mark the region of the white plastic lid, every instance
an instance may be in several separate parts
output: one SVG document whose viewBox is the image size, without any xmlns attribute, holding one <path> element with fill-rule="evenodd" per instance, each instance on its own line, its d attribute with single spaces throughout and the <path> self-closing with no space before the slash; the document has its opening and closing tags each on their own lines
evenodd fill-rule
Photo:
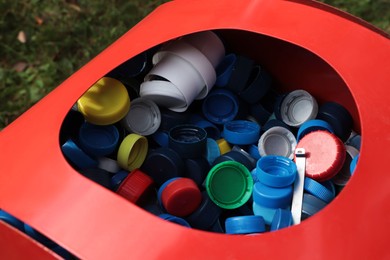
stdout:
<svg viewBox="0 0 390 260">
<path fill-rule="evenodd" d="M 157 104 L 161 106 L 177 112 L 181 112 L 187 110 L 187 104 L 185 99 L 183 95 L 175 85 L 170 82 L 161 80 L 155 80 L 151 81 L 147 81 L 142 83 L 140 89 L 140 96 L 147 99 L 153 100 Z"/>
<path fill-rule="evenodd" d="M 294 151 L 297 144 L 296 139 L 292 132 L 285 128 L 280 126 L 276 126 L 271 128 L 262 134 L 259 140 L 258 145 L 259 152 L 262 157 L 268 155 L 278 155 L 293 159 L 294 155 Z"/>
<path fill-rule="evenodd" d="M 137 98 L 132 101 L 130 109 L 127 115 L 122 119 L 122 123 L 126 129 L 130 132 L 136 133 L 140 135 L 147 136 L 152 134 L 157 131 L 161 123 L 161 114 L 159 109 L 157 105 L 152 100 L 143 98 Z"/>
<path fill-rule="evenodd" d="M 289 93 L 283 100 L 280 109 L 281 117 L 284 123 L 290 126 L 298 127 L 307 121 L 313 119 L 317 116 L 318 110 L 318 105 L 314 97 L 310 95 L 307 91 L 303 90 L 296 90 Z"/>
</svg>

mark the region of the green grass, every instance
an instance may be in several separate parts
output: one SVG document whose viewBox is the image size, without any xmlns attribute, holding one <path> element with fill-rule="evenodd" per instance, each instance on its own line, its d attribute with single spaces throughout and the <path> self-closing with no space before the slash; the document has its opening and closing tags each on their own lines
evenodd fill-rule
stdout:
<svg viewBox="0 0 390 260">
<path fill-rule="evenodd" d="M 106 1 L 48 0 L 44 1 L 32 0 L 17 1 L 11 0 L 2 0 L 0 4 L 0 123 L 0 129 L 2 129 L 82 66 L 139 21 L 157 6 L 166 1 L 160 0 L 116 0 Z M 390 2 L 386 0 L 325 0 L 325 2 L 352 13 L 385 30 L 390 31 Z M 25 33 L 25 44 L 18 39 L 18 35 Z"/>
</svg>

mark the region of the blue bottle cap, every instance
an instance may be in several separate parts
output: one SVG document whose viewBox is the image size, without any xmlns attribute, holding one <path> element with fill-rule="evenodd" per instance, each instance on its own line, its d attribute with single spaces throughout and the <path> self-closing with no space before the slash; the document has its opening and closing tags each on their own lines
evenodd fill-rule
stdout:
<svg viewBox="0 0 390 260">
<path fill-rule="evenodd" d="M 274 231 L 291 226 L 293 221 L 291 211 L 283 209 L 277 209 L 274 216 L 271 224 L 270 231 Z"/>
<path fill-rule="evenodd" d="M 239 216 L 227 218 L 225 221 L 225 224 L 226 234 L 243 234 L 260 233 L 265 232 L 265 224 L 264 220 L 262 216 L 252 215 L 250 216 Z"/>
<path fill-rule="evenodd" d="M 231 54 L 226 55 L 217 67 L 216 70 L 217 78 L 215 84 L 216 86 L 221 87 L 225 87 L 229 81 L 231 76 L 234 65 L 236 63 L 237 57 L 234 53 L 229 53 Z"/>
<path fill-rule="evenodd" d="M 169 137 L 167 132 L 163 131 L 157 131 L 151 136 L 156 143 L 161 147 L 168 147 L 169 145 Z"/>
<path fill-rule="evenodd" d="M 211 122 L 215 124 L 223 124 L 234 119 L 237 115 L 239 110 L 239 101 L 236 95 L 234 95 L 231 91 L 224 89 L 215 89 L 208 94 L 208 95 L 204 100 L 202 106 L 202 110 L 205 117 Z"/>
<path fill-rule="evenodd" d="M 298 141 L 307 134 L 314 131 L 319 130 L 324 130 L 329 132 L 333 134 L 334 133 L 332 128 L 330 124 L 323 120 L 317 119 L 313 119 L 304 123 L 299 127 L 297 135 L 297 141 Z"/>
<path fill-rule="evenodd" d="M 353 132 L 346 142 L 346 144 L 351 146 L 355 148 L 360 151 L 361 143 L 361 135 L 357 134 Z"/>
<path fill-rule="evenodd" d="M 88 169 L 84 169 L 80 170 L 80 173 L 84 176 L 97 183 L 108 189 L 110 189 L 112 188 L 111 183 L 111 173 L 105 170 L 98 168 L 86 168 Z"/>
<path fill-rule="evenodd" d="M 223 133 L 225 140 L 232 144 L 245 145 L 253 144 L 259 141 L 260 133 L 260 126 L 256 123 L 250 121 L 242 120 L 234 120 L 229 122 L 225 123 Z"/>
<path fill-rule="evenodd" d="M 262 134 L 259 140 L 258 144 L 259 152 L 262 157 L 268 155 L 277 155 L 286 157 L 293 160 L 294 155 L 294 151 L 297 144 L 294 134 L 286 128 L 277 126 L 271 128 Z"/>
<path fill-rule="evenodd" d="M 214 203 L 212 201 L 209 197 L 206 191 L 202 191 L 202 201 L 200 205 L 195 211 L 185 218 L 191 226 L 191 227 L 203 230 L 207 230 L 212 227 L 219 217 L 222 211 L 223 210 Z"/>
<path fill-rule="evenodd" d="M 80 148 L 84 151 L 93 156 L 105 156 L 111 154 L 116 148 L 118 144 L 119 140 L 119 133 L 117 129 L 114 125 L 96 125 L 86 122 L 80 127 L 79 136 Z"/>
<path fill-rule="evenodd" d="M 206 159 L 202 157 L 198 157 L 200 158 L 189 158 L 184 160 L 185 166 L 184 176 L 191 179 L 199 186 L 201 186 L 205 179 L 210 168 L 210 165 Z"/>
<path fill-rule="evenodd" d="M 112 190 L 116 191 L 117 189 L 125 178 L 129 175 L 129 171 L 123 170 L 121 170 L 119 171 L 111 177 L 111 184 Z"/>
<path fill-rule="evenodd" d="M 270 128 L 278 126 L 281 127 L 283 127 L 291 131 L 290 127 L 282 121 L 275 118 L 271 118 L 265 123 L 261 130 L 262 130 L 262 134 L 263 133 L 269 130 Z"/>
<path fill-rule="evenodd" d="M 272 79 L 268 73 L 262 68 L 258 65 L 253 67 L 249 78 L 244 89 L 239 93 L 239 95 L 246 103 L 250 104 L 254 104 L 258 102 L 263 98 L 270 88 L 271 87 Z"/>
<path fill-rule="evenodd" d="M 333 197 L 337 196 L 336 195 L 336 189 L 334 183 L 330 180 L 326 180 L 328 181 L 321 182 L 322 185 L 330 191 Z"/>
<path fill-rule="evenodd" d="M 238 55 L 235 63 L 234 64 L 230 78 L 226 86 L 226 88 L 237 94 L 241 92 L 245 87 L 250 77 L 252 70 L 252 69 L 255 64 L 253 60 L 243 56 L 239 55 Z"/>
<path fill-rule="evenodd" d="M 84 122 L 85 121 L 84 117 L 80 112 L 72 110 L 70 110 L 65 117 L 62 123 L 60 131 L 60 143 L 61 145 L 65 143 L 68 139 L 76 139 L 78 138 L 79 130 L 81 126 Z M 76 106 L 77 108 L 77 103 Z"/>
<path fill-rule="evenodd" d="M 341 186 L 345 186 L 348 182 L 352 175 L 350 168 L 351 163 L 354 157 L 356 157 L 359 153 L 359 151 L 354 147 L 349 145 L 345 145 L 346 153 L 346 155 L 344 163 L 341 169 L 331 180 L 335 185 Z"/>
<path fill-rule="evenodd" d="M 351 115 L 346 108 L 339 104 L 334 102 L 327 102 L 320 106 L 318 113 L 317 118 L 328 122 L 331 126 L 334 132 L 344 143 L 348 138 L 352 132 L 353 120 Z"/>
<path fill-rule="evenodd" d="M 236 145 L 234 145 L 232 149 L 232 151 L 236 151 L 240 153 L 246 157 L 251 163 L 251 169 L 255 168 L 256 166 L 257 160 L 253 158 L 250 154 L 240 147 Z"/>
<path fill-rule="evenodd" d="M 256 160 L 259 160 L 261 158 L 258 148 L 258 146 L 254 144 L 250 145 L 248 147 L 248 152 L 251 156 L 253 158 Z"/>
<path fill-rule="evenodd" d="M 312 216 L 317 213 L 327 205 L 327 203 L 310 194 L 306 193 L 305 192 L 303 196 L 302 215 L 302 219 L 306 219 L 311 216 Z"/>
<path fill-rule="evenodd" d="M 50 239 L 42 234 L 25 223 L 24 224 L 24 229 L 25 233 L 35 240 L 47 247 L 51 248 L 55 246 L 56 244 Z"/>
<path fill-rule="evenodd" d="M 186 124 L 190 121 L 189 120 L 190 114 L 186 112 L 180 112 L 182 113 L 172 111 L 166 108 L 160 108 L 161 118 L 161 122 L 159 130 L 167 132 L 173 127 L 177 125 Z"/>
<path fill-rule="evenodd" d="M 194 124 L 204 129 L 207 133 L 207 137 L 216 140 L 220 138 L 221 138 L 221 133 L 218 127 L 212 123 L 206 120 L 200 120 L 194 123 Z"/>
<path fill-rule="evenodd" d="M 196 158 L 201 157 L 204 153 L 206 149 L 206 145 L 207 133 L 204 129 L 195 125 L 179 125 L 172 128 L 169 132 L 169 147 L 174 150 L 183 158 Z"/>
<path fill-rule="evenodd" d="M 141 168 L 142 171 L 152 177 L 156 184 L 158 186 L 162 185 L 166 180 L 176 177 L 182 176 L 184 169 L 184 163 L 180 156 L 173 150 L 169 148 L 159 148 L 150 152 L 146 158 Z"/>
<path fill-rule="evenodd" d="M 3 221 L 17 229 L 23 232 L 24 232 L 24 226 L 23 222 L 18 219 L 5 211 L 0 209 L 0 221 Z"/>
<path fill-rule="evenodd" d="M 258 103 L 250 106 L 250 112 L 249 112 L 252 117 L 256 119 L 256 120 L 260 125 L 264 125 L 267 121 L 271 115 L 271 114 L 268 110 L 264 108 L 262 104 Z"/>
<path fill-rule="evenodd" d="M 190 224 L 185 220 L 182 218 L 171 215 L 171 214 L 164 213 L 157 216 L 167 221 L 183 226 L 189 228 L 191 228 Z"/>
<path fill-rule="evenodd" d="M 217 158 L 221 155 L 218 143 L 213 139 L 209 138 L 207 138 L 206 143 L 206 148 L 204 156 L 210 165 L 212 165 L 216 158 Z"/>
<path fill-rule="evenodd" d="M 257 168 L 256 166 L 259 181 L 264 184 L 268 186 L 278 188 L 282 187 L 286 187 L 294 183 L 297 173 L 297 167 L 295 163 L 291 160 L 287 158 L 282 156 L 273 155 L 269 155 L 260 158 L 257 162 Z"/>
<path fill-rule="evenodd" d="M 79 169 L 83 169 L 96 167 L 98 163 L 95 159 L 92 158 L 79 148 L 73 140 L 69 139 L 61 146 L 61 149 L 63 153 L 70 163 Z"/>
<path fill-rule="evenodd" d="M 208 229 L 208 231 L 218 233 L 225 233 L 224 227 L 222 225 L 220 219 L 217 219 L 213 225 Z"/>
<path fill-rule="evenodd" d="M 310 178 L 306 177 L 305 176 L 304 188 L 305 192 L 306 192 L 318 198 L 327 203 L 331 202 L 332 201 L 334 197 L 331 191 L 324 186 L 318 182 Z"/>
<path fill-rule="evenodd" d="M 271 208 L 265 207 L 255 202 L 254 201 L 252 205 L 253 209 L 254 215 L 261 216 L 262 216 L 264 220 L 267 225 L 271 225 L 273 219 L 276 211 L 278 209 L 274 208 Z"/>
<path fill-rule="evenodd" d="M 352 161 L 351 160 L 350 169 L 351 175 L 353 175 L 357 164 L 359 159 L 359 155 L 358 155 L 354 157 Z"/>
<path fill-rule="evenodd" d="M 229 161 L 234 161 L 238 162 L 243 165 L 250 171 L 254 168 L 252 161 L 250 160 L 244 155 L 241 152 L 235 151 L 232 150 L 220 156 L 215 159 L 212 165 L 212 167 L 222 162 Z"/>
<path fill-rule="evenodd" d="M 253 179 L 253 183 L 255 183 L 259 181 L 257 173 L 257 169 L 255 167 L 251 172 L 252 177 Z"/>
<path fill-rule="evenodd" d="M 277 208 L 284 208 L 288 207 L 291 203 L 292 195 L 293 191 L 292 186 L 285 187 L 279 188 L 270 187 L 260 182 L 254 183 L 253 194 L 253 200 L 255 203 L 264 207 L 272 208 L 276 209 Z"/>
</svg>

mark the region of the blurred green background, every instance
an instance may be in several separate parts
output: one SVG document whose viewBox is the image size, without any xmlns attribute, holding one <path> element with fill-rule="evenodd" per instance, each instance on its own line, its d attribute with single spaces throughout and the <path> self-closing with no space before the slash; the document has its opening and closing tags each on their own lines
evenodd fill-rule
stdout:
<svg viewBox="0 0 390 260">
<path fill-rule="evenodd" d="M 0 6 L 0 129 L 2 129 L 82 66 L 105 48 L 159 5 L 168 1 L 158 0 L 116 0 L 106 1 L 62 0 L 48 0 L 44 1 L 32 0 L 25 1 L 1 0 Z M 335 6 L 359 17 L 390 33 L 390 0 L 322 0 L 322 2 Z"/>
</svg>

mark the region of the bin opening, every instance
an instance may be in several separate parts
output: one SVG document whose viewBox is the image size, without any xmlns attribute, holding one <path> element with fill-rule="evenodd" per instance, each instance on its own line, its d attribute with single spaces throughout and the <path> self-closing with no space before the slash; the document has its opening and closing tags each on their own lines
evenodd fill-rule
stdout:
<svg viewBox="0 0 390 260">
<path fill-rule="evenodd" d="M 65 158 L 76 171 L 163 219 L 183 226 L 214 232 L 233 234 L 259 233 L 276 230 L 295 224 L 315 214 L 332 201 L 347 183 L 353 172 L 350 165 L 359 154 L 360 142 L 360 123 L 356 104 L 348 87 L 339 74 L 323 59 L 309 50 L 283 40 L 252 32 L 232 29 L 221 29 L 191 34 L 163 43 L 140 54 L 113 69 L 102 78 L 96 78 L 96 82 L 77 102 L 64 119 L 60 133 L 60 145 Z M 299 221 L 294 220 L 294 200 L 298 189 L 303 190 L 300 199 L 303 209 L 299 213 Z M 300 167 L 296 148 L 306 149 L 306 169 Z M 298 187 L 298 178 L 303 179 L 305 184 Z M 325 145 L 317 149 L 319 139 Z"/>
</svg>

